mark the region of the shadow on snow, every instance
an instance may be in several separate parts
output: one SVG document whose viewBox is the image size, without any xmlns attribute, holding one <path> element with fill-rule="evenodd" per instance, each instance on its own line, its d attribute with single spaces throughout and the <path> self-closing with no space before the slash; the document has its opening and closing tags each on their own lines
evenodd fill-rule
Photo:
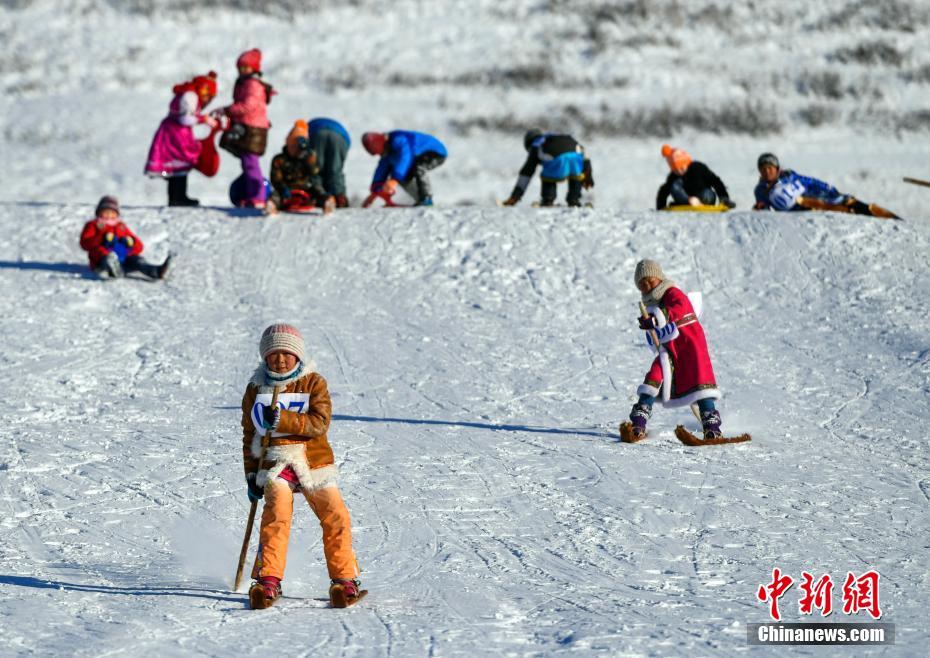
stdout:
<svg viewBox="0 0 930 658">
<path fill-rule="evenodd" d="M 0 575 L 0 585 L 10 585 L 42 589 L 109 594 L 118 594 L 134 596 L 176 596 L 208 599 L 226 602 L 243 603 L 243 597 L 221 596 L 217 595 L 217 590 L 200 589 L 195 587 L 181 587 L 147 586 L 125 587 L 102 585 L 92 585 L 72 583 L 22 576 Z"/>
</svg>

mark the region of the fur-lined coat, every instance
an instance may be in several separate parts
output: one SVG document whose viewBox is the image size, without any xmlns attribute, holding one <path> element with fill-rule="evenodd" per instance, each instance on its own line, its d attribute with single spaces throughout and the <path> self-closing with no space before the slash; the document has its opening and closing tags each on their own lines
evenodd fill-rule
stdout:
<svg viewBox="0 0 930 658">
<path fill-rule="evenodd" d="M 720 398 L 720 392 L 717 387 L 704 332 L 689 298 L 683 291 L 672 285 L 662 292 L 658 306 L 648 306 L 648 312 L 656 318 L 657 336 L 670 362 L 671 386 L 670 399 L 663 404 L 671 407 L 686 406 L 706 398 Z M 659 396 L 664 378 L 661 355 L 656 357 L 646 375 L 644 383 L 638 387 L 637 393 Z"/>
<path fill-rule="evenodd" d="M 269 378 L 263 365 L 257 369 L 248 385 L 242 400 L 243 457 L 246 476 L 256 472 L 256 483 L 261 486 L 278 476 L 289 465 L 299 479 L 301 487 L 308 492 L 336 485 L 338 473 L 327 435 L 332 413 L 332 405 L 326 381 L 323 376 L 314 371 L 314 364 L 301 363 L 294 375 L 283 382 L 284 386 L 278 398 L 278 405 L 282 410 L 278 427 L 272 434 L 265 456 L 263 467 L 259 472 L 261 444 L 265 431 L 262 427 L 262 411 L 271 401 L 275 384 Z"/>
</svg>

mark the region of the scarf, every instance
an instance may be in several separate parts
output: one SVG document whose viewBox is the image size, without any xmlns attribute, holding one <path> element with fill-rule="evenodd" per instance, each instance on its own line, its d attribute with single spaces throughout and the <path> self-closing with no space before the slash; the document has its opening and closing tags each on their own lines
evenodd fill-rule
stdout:
<svg viewBox="0 0 930 658">
<path fill-rule="evenodd" d="M 661 299 L 670 288 L 676 287 L 676 284 L 672 281 L 668 279 L 664 280 L 651 291 L 648 293 L 642 294 L 642 301 L 647 307 L 652 306 L 659 306 L 661 303 Z"/>
</svg>

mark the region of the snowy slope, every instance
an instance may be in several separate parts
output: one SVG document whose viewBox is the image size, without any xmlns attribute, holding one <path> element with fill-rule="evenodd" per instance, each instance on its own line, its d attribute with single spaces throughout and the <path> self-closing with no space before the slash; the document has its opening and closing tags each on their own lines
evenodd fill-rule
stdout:
<svg viewBox="0 0 930 658">
<path fill-rule="evenodd" d="M 897 624 L 898 645 L 858 655 L 919 655 L 929 638 L 925 625 L 930 489 L 925 439 L 928 381 L 928 227 L 838 216 L 674 216 L 608 211 L 470 209 L 346 212 L 324 221 L 302 217 L 247 218 L 217 210 L 126 209 L 154 258 L 177 249 L 177 269 L 165 285 L 132 280 L 105 284 L 86 278 L 74 236 L 91 207 L 11 203 L 0 205 L 3 346 L 0 376 L 10 384 L 0 406 L 4 430 L 0 459 L 0 592 L 4 652 L 81 655 L 257 655 L 292 647 L 301 655 L 391 656 L 670 655 L 745 654 L 745 623 L 768 617 L 753 595 L 776 565 L 789 574 L 880 571 L 885 620 Z M 282 317 L 300 325 L 334 395 L 333 440 L 370 598 L 347 613 L 323 610 L 326 581 L 318 532 L 308 509 L 298 508 L 283 605 L 261 614 L 245 611 L 244 598 L 229 591 L 247 508 L 239 460 L 237 408 L 263 326 Z M 625 416 L 649 358 L 633 322 L 637 297 L 630 281 L 633 263 L 646 255 L 663 260 L 671 277 L 706 295 L 706 326 L 724 399 L 725 428 L 754 433 L 752 444 L 718 449 L 686 449 L 670 435 L 675 423 L 695 424 L 687 413 L 656 410 L 653 439 L 635 446 L 618 445 L 614 425 Z M 782 601 L 786 620 L 799 619 L 791 592 Z M 848 655 L 847 650 L 809 649 L 800 655 Z"/>
<path fill-rule="evenodd" d="M 746 647 L 745 623 L 768 620 L 754 593 L 776 566 L 798 579 L 802 570 L 835 577 L 834 607 L 845 572 L 881 572 L 884 620 L 897 625 L 897 646 L 857 650 L 855 655 L 925 655 L 930 482 L 926 441 L 930 379 L 927 190 L 903 185 L 900 176 L 927 178 L 930 7 L 922 0 L 718 3 L 714 0 L 416 0 L 335 2 L 330 0 L 9 0 L 0 2 L 0 150 L 5 158 L 0 200 L 0 421 L 0 655 L 147 655 L 540 656 L 782 655 L 779 651 Z M 264 50 L 267 79 L 277 86 L 267 164 L 294 119 L 327 114 L 343 121 L 356 139 L 346 164 L 351 198 L 361 199 L 375 163 L 357 144 L 362 130 L 404 127 L 434 132 L 448 144 L 452 157 L 435 174 L 436 210 L 346 211 L 324 220 L 302 217 L 253 218 L 222 209 L 238 164 L 226 158 L 216 179 L 191 176 L 190 192 L 214 208 L 166 210 L 164 183 L 140 175 L 151 136 L 167 109 L 171 84 L 212 68 L 220 72 L 219 106 L 230 99 L 235 55 L 256 44 Z M 230 588 L 248 508 L 239 461 L 238 407 L 262 328 L 276 319 L 298 323 L 334 395 L 333 441 L 369 596 L 357 610 L 328 611 L 319 533 L 308 509 L 298 506 L 282 605 L 254 614 Z M 676 423 L 697 424 L 686 412 L 656 411 L 651 440 L 633 447 L 617 444 L 616 426 L 628 413 L 649 358 L 634 323 L 633 264 L 642 257 L 657 258 L 684 288 L 706 294 L 705 327 L 724 397 L 724 429 L 754 433 L 752 444 L 711 450 L 686 449 L 670 434 Z M 661 216 L 647 210 L 668 170 L 658 153 L 663 140 L 682 145 L 721 174 L 742 210 L 751 205 L 757 153 L 773 149 L 786 164 L 908 217 L 906 224 L 831 215 Z M 594 211 L 499 209 L 522 161 L 521 132 L 531 124 L 572 130 L 586 145 L 595 165 Z M 102 193 L 117 193 L 153 260 L 176 250 L 178 264 L 165 284 L 89 278 L 76 235 Z M 784 618 L 798 622 L 796 586 L 781 600 Z M 846 656 L 849 649 L 808 647 L 798 655 Z"/>
</svg>

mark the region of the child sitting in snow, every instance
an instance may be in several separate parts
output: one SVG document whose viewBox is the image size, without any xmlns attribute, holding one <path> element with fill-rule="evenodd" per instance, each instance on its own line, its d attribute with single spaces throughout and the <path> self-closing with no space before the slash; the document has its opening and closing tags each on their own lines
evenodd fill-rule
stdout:
<svg viewBox="0 0 930 658">
<path fill-rule="evenodd" d="M 196 206 L 200 202 L 187 196 L 187 177 L 191 169 L 195 167 L 201 154 L 202 144 L 193 134 L 193 126 L 204 122 L 212 128 L 217 125 L 217 120 L 200 112 L 217 94 L 216 73 L 211 71 L 205 76 L 197 76 L 193 80 L 174 86 L 173 91 L 175 95 L 169 106 L 169 114 L 161 123 L 153 138 L 144 172 L 151 176 L 165 177 L 168 182 L 168 206 Z"/>
<path fill-rule="evenodd" d="M 266 214 L 273 214 L 280 210 L 296 210 L 315 207 L 323 208 L 325 212 L 332 212 L 336 205 L 335 197 L 327 193 L 323 187 L 319 172 L 317 153 L 311 146 L 307 121 L 298 120 L 286 138 L 286 142 L 281 152 L 272 159 L 270 180 L 273 190 L 265 208 Z"/>
<path fill-rule="evenodd" d="M 338 472 L 327 436 L 332 408 L 326 381 L 315 369 L 315 363 L 307 358 L 303 339 L 297 328 L 287 324 L 273 324 L 263 332 L 259 346 L 262 362 L 253 375 L 242 400 L 243 457 L 249 500 L 265 499 L 261 520 L 259 549 L 252 573 L 254 581 L 249 593 L 252 608 L 265 608 L 280 596 L 293 510 L 294 493 L 301 493 L 319 519 L 323 533 L 323 549 L 331 582 L 330 595 L 333 607 L 349 606 L 361 596 L 357 561 L 353 549 L 349 512 L 337 487 Z M 268 430 L 272 431 L 268 447 L 262 455 L 262 438 Z M 275 387 L 280 389 L 277 404 L 272 408 L 271 403 Z"/>
<path fill-rule="evenodd" d="M 262 81 L 262 52 L 256 48 L 241 54 L 237 61 L 238 75 L 233 94 L 233 104 L 212 112 L 216 118 L 228 117 L 230 124 L 221 137 L 220 146 L 240 158 L 244 183 L 244 200 L 238 204 L 244 207 L 265 208 L 265 187 L 259 159 L 266 149 L 268 132 L 270 125 L 266 108 L 274 93 L 272 86 Z"/>
<path fill-rule="evenodd" d="M 664 144 L 661 151 L 671 170 L 665 182 L 658 190 L 655 209 L 661 210 L 667 207 L 668 196 L 671 196 L 674 204 L 696 206 L 721 204 L 731 208 L 735 207 L 722 180 L 703 162 L 693 161 L 690 155 L 683 149 Z"/>
<path fill-rule="evenodd" d="M 647 341 L 652 345 L 651 334 L 655 334 L 660 344 L 657 348 L 659 352 L 638 390 L 639 399 L 630 412 L 630 422 L 621 427 L 621 436 L 627 431 L 630 436 L 624 440 L 639 440 L 646 437 L 646 426 L 656 399 L 662 394 L 664 406 L 675 407 L 688 406 L 696 403 L 699 409 L 705 440 L 721 438 L 721 418 L 713 400 L 720 398 L 703 330 L 691 302 L 686 294 L 665 276 L 659 263 L 651 260 L 641 260 L 636 266 L 634 278 L 649 316 L 639 318 L 639 327 L 647 332 Z M 663 384 L 667 394 L 663 396 Z"/>
<path fill-rule="evenodd" d="M 138 272 L 151 279 L 165 279 L 172 258 L 170 254 L 160 266 L 149 263 L 142 257 L 143 243 L 121 220 L 118 200 L 112 196 L 103 196 L 96 207 L 95 218 L 87 222 L 83 228 L 80 240 L 80 246 L 89 253 L 90 268 L 102 278 L 119 278 L 130 272 Z"/>
</svg>

